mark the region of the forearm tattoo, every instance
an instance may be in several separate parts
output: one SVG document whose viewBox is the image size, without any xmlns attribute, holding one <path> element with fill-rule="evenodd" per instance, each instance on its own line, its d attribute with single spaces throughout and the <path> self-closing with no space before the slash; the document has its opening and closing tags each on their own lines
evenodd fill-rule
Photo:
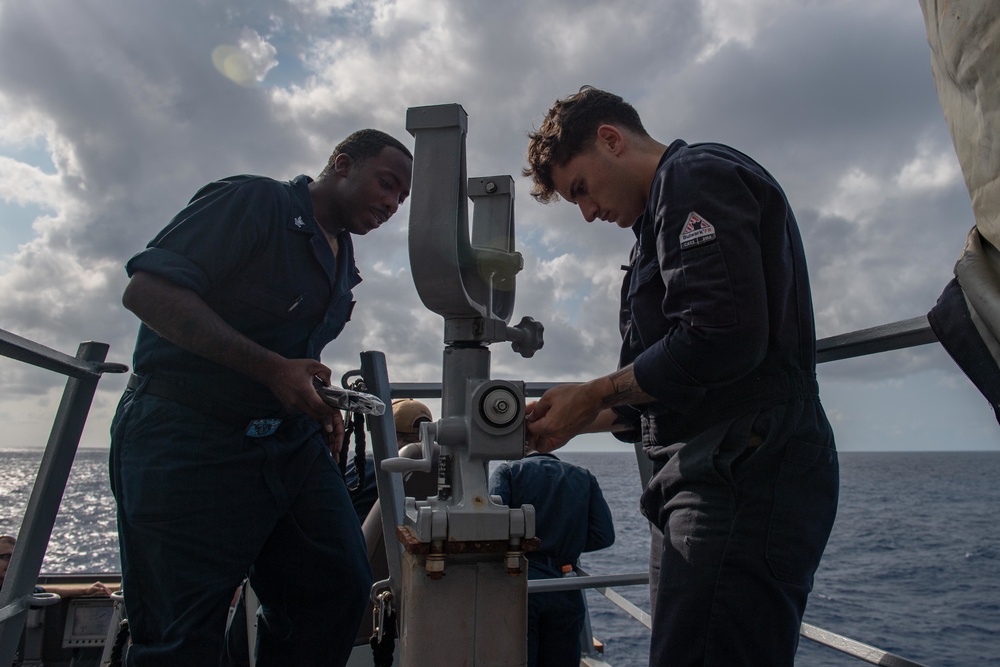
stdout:
<svg viewBox="0 0 1000 667">
<path fill-rule="evenodd" d="M 611 407 L 624 404 L 641 403 L 648 401 L 649 396 L 642 391 L 636 380 L 631 365 L 612 373 L 609 377 L 614 391 L 602 399 L 603 407 Z"/>
</svg>

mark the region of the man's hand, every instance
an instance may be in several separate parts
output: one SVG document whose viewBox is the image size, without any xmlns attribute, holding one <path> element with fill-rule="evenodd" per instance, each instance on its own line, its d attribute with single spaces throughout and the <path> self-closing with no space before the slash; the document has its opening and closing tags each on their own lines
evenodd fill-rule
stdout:
<svg viewBox="0 0 1000 667">
<path fill-rule="evenodd" d="M 541 453 L 549 453 L 564 446 L 569 440 L 562 440 L 540 435 L 534 435 L 529 432 L 526 439 L 525 448 L 525 455 L 531 450 Z"/>
<path fill-rule="evenodd" d="M 263 379 L 276 398 L 286 407 L 293 411 L 302 412 L 314 418 L 322 424 L 331 453 L 337 458 L 343 443 L 345 427 L 341 411 L 328 405 L 318 394 L 313 383 L 314 378 L 318 378 L 324 385 L 329 385 L 332 375 L 331 370 L 320 362 L 309 359 L 286 359 L 275 354 L 272 363 Z"/>
<path fill-rule="evenodd" d="M 587 430 L 602 410 L 601 397 L 595 390 L 592 383 L 559 385 L 548 390 L 539 400 L 528 405 L 526 413 L 529 446 L 540 452 L 549 452 L 561 447 L 573 437 Z"/>
<path fill-rule="evenodd" d="M 83 593 L 83 595 L 110 595 L 112 591 L 107 586 L 101 582 L 97 581 L 86 589 Z"/>
<path fill-rule="evenodd" d="M 286 408 L 309 415 L 322 424 L 330 446 L 340 452 L 345 430 L 341 412 L 325 403 L 313 387 L 313 377 L 318 378 L 325 384 L 330 384 L 332 374 L 330 369 L 318 361 L 310 359 L 288 359 L 261 346 L 237 331 L 212 310 L 194 291 L 179 286 L 157 275 L 139 271 L 132 276 L 123 296 L 123 304 L 152 329 L 178 346 L 219 363 L 266 385 Z"/>
<path fill-rule="evenodd" d="M 632 367 L 628 366 L 609 375 L 586 383 L 557 385 L 543 394 L 540 400 L 526 405 L 527 435 L 526 445 L 538 452 L 547 453 L 559 448 L 575 436 L 582 433 L 609 432 L 615 430 L 617 417 L 611 407 L 627 403 L 644 403 L 655 400 L 640 389 L 634 378 Z"/>
<path fill-rule="evenodd" d="M 345 430 L 343 419 L 339 420 L 339 429 L 336 421 L 333 425 L 333 430 L 326 432 L 327 445 L 329 450 L 335 461 L 339 461 L 340 457 L 340 453 L 344 444 Z M 341 411 L 337 410 L 338 414 Z"/>
</svg>

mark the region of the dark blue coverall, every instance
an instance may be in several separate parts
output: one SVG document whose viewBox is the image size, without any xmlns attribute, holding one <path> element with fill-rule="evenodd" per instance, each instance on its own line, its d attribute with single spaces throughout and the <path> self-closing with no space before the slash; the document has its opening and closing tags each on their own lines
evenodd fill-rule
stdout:
<svg viewBox="0 0 1000 667">
<path fill-rule="evenodd" d="M 533 453 L 521 460 L 499 464 L 490 477 L 490 493 L 501 497 L 504 504 L 516 509 L 527 503 L 534 506 L 540 547 L 537 551 L 528 553 L 529 579 L 560 577 L 566 575 L 562 568 L 575 566 L 581 554 L 612 546 L 615 538 L 612 516 L 596 479 L 589 470 L 560 460 L 555 455 Z M 585 609 L 582 590 L 530 594 L 528 601 L 528 667 L 579 667 Z"/>
<path fill-rule="evenodd" d="M 759 165 L 738 151 L 722 145 L 673 142 L 660 159 L 645 211 L 633 228 L 637 238 L 623 284 L 620 326 L 623 339 L 620 366 L 632 364 L 640 389 L 658 399 L 654 404 L 618 408 L 619 421 L 639 426 L 645 451 L 654 462 L 655 475 L 641 497 L 641 510 L 653 525 L 651 560 L 652 635 L 650 665 L 792 665 L 806 601 L 836 514 L 839 474 L 833 434 L 819 400 L 815 371 L 815 328 L 805 258 L 795 217 L 779 184 Z M 639 437 L 637 430 L 622 439 Z"/>
<path fill-rule="evenodd" d="M 133 642 L 127 656 L 128 665 L 218 665 L 227 613 L 236 587 L 247 573 L 262 604 L 257 642 L 258 665 L 340 665 L 347 662 L 372 583 L 364 541 L 341 474 L 328 449 L 320 424 L 303 414 L 288 414 L 265 385 L 178 347 L 141 324 L 134 355 L 134 372 L 112 424 L 111 475 L 117 506 L 126 608 Z M 306 175 L 284 183 L 261 177 L 239 176 L 206 185 L 146 248 L 127 262 L 127 273 L 149 272 L 195 292 L 230 325 L 259 344 L 286 357 L 318 359 L 324 346 L 341 332 L 353 309 L 352 289 L 359 281 L 350 234 L 341 234 L 336 258 L 314 220 Z"/>
</svg>

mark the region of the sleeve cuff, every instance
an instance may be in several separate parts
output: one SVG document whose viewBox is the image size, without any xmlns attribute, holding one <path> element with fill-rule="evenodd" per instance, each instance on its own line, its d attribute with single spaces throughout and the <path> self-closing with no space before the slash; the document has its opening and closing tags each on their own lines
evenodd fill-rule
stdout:
<svg viewBox="0 0 1000 667">
<path fill-rule="evenodd" d="M 611 433 L 615 438 L 622 442 L 631 443 L 637 442 L 641 440 L 641 418 L 642 412 L 639 408 L 629 405 L 617 406 L 612 408 L 617 417 L 613 424 L 615 427 L 626 426 L 626 428 L 613 429 Z"/>
<path fill-rule="evenodd" d="M 200 295 L 204 294 L 208 290 L 209 282 L 208 277 L 202 269 L 185 257 L 170 251 L 155 247 L 145 249 L 131 258 L 126 264 L 125 269 L 130 278 L 136 271 L 144 271 L 161 277 L 181 287 L 191 290 Z"/>
</svg>

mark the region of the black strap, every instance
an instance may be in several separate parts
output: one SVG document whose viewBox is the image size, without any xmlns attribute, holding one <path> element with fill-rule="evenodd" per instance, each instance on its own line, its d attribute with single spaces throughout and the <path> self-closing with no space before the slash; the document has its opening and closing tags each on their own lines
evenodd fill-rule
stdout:
<svg viewBox="0 0 1000 667">
<path fill-rule="evenodd" d="M 354 463 L 357 476 L 357 485 L 347 487 L 352 499 L 357 497 L 364 491 L 366 478 L 366 439 L 364 414 L 357 412 L 348 413 L 348 416 L 344 439 L 345 446 L 341 448 L 339 464 L 342 474 L 346 476 L 349 437 L 354 434 L 355 446 Z"/>
<path fill-rule="evenodd" d="M 121 620 L 109 657 L 109 663 L 110 667 L 121 667 L 124 663 L 124 657 L 125 649 L 130 638 L 130 632 L 128 618 Z"/>
<path fill-rule="evenodd" d="M 357 475 L 357 485 L 348 488 L 350 496 L 353 500 L 365 491 L 366 475 L 366 446 L 365 419 L 363 414 L 359 412 L 347 412 L 344 440 L 345 446 L 342 447 L 338 463 L 342 473 L 346 477 L 348 446 L 352 433 L 354 437 L 355 443 L 354 464 Z M 350 370 L 341 377 L 341 384 L 344 388 L 360 392 L 368 392 L 360 370 Z M 353 382 L 349 381 L 352 377 L 356 379 Z"/>
<path fill-rule="evenodd" d="M 390 667 L 393 663 L 393 656 L 395 644 L 396 632 L 396 619 L 395 614 L 391 609 L 386 616 L 386 622 L 381 641 L 378 640 L 377 632 L 372 635 L 369 642 L 372 649 L 374 667 Z"/>
</svg>

